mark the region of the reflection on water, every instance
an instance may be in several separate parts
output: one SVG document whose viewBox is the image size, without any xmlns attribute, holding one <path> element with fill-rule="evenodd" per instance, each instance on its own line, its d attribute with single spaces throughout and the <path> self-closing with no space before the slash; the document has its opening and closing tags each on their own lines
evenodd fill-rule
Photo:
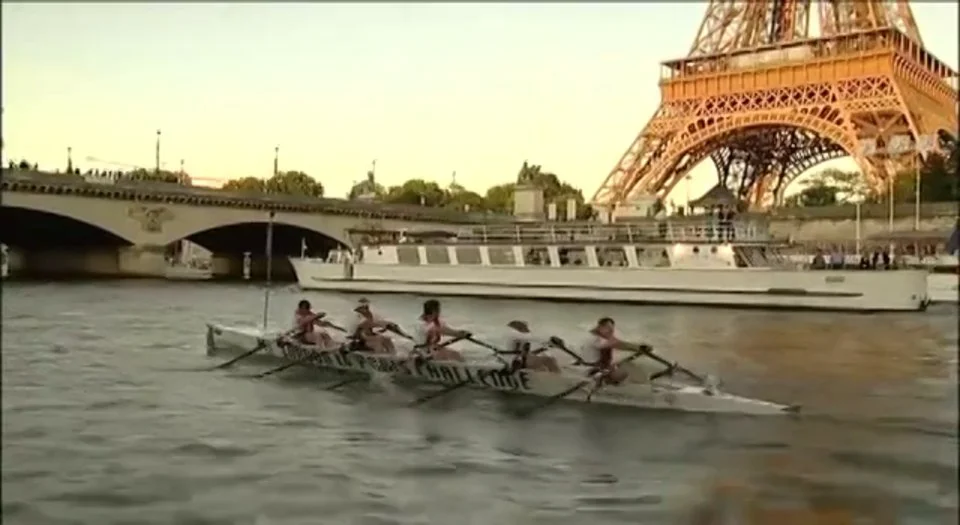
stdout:
<svg viewBox="0 0 960 525">
<path fill-rule="evenodd" d="M 337 392 L 322 392 L 320 384 L 337 378 L 294 370 L 258 382 L 248 377 L 271 366 L 254 360 L 224 372 L 188 371 L 214 363 L 203 355 L 203 321 L 258 324 L 263 294 L 255 287 L 189 283 L 110 282 L 97 284 L 5 285 L 3 292 L 3 523 L 271 523 L 488 523 L 761 524 L 957 523 L 957 308 L 938 306 L 925 314 L 877 316 L 458 300 L 444 300 L 448 321 L 492 340 L 497 327 L 519 316 L 538 329 L 574 341 L 599 315 L 614 315 L 623 334 L 644 338 L 664 354 L 693 368 L 719 374 L 728 389 L 745 395 L 805 404 L 806 415 L 798 419 L 679 414 L 559 404 L 526 420 L 512 415 L 523 401 L 472 390 L 442 397 L 413 410 L 406 405 L 422 391 L 392 384 L 356 384 Z M 373 297 L 382 314 L 408 324 L 419 312 L 414 297 Z M 304 294 L 334 318 L 344 318 L 355 298 L 332 294 Z M 285 288 L 274 293 L 273 322 L 284 327 L 299 293 Z"/>
</svg>

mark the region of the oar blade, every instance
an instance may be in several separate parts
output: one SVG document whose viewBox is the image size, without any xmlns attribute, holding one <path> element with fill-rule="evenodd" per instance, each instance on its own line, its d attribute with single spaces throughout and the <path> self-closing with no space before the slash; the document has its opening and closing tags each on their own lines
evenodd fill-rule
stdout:
<svg viewBox="0 0 960 525">
<path fill-rule="evenodd" d="M 229 367 L 238 362 L 249 357 L 262 350 L 266 348 L 266 342 L 261 339 L 255 347 L 249 351 L 244 353 L 239 356 L 224 363 L 222 363 L 211 368 L 209 370 L 213 371 L 214 370 L 223 369 Z"/>
</svg>

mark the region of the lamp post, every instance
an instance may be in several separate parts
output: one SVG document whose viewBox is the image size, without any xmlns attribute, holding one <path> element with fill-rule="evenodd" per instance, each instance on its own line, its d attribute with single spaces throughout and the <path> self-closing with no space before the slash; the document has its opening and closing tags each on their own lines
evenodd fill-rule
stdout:
<svg viewBox="0 0 960 525">
<path fill-rule="evenodd" d="M 861 206 L 865 199 L 865 196 L 862 188 L 856 187 L 854 190 L 853 194 L 849 199 L 855 206 L 855 250 L 858 261 L 861 256 L 862 246 L 862 223 Z"/>
<path fill-rule="evenodd" d="M 72 147 L 68 146 L 67 149 L 67 166 L 66 170 L 68 174 L 72 174 L 73 172 L 72 157 Z"/>
<path fill-rule="evenodd" d="M 279 146 L 275 146 L 275 153 L 273 165 L 273 176 L 276 178 L 279 172 L 278 168 L 279 150 Z"/>
<path fill-rule="evenodd" d="M 160 151 L 161 131 L 159 128 L 156 132 L 155 158 L 155 173 L 159 175 L 160 167 Z"/>
<path fill-rule="evenodd" d="M 936 139 L 934 135 L 918 135 L 915 142 L 911 135 L 893 135 L 883 147 L 878 147 L 877 139 L 865 139 L 860 142 L 861 154 L 866 157 L 887 160 L 888 201 L 889 205 L 888 220 L 888 229 L 891 233 L 894 229 L 894 179 L 896 175 L 894 160 L 908 154 L 911 158 L 910 166 L 914 169 L 915 185 L 914 199 L 915 203 L 914 218 L 914 229 L 919 231 L 921 198 L 920 187 L 921 182 L 920 171 L 922 157 L 934 149 Z M 891 253 L 894 248 L 891 243 Z"/>
<path fill-rule="evenodd" d="M 686 198 L 685 207 L 685 215 L 691 214 L 690 205 L 691 199 L 690 195 L 691 190 L 692 176 L 688 174 L 684 177 L 685 179 L 685 200 Z"/>
</svg>

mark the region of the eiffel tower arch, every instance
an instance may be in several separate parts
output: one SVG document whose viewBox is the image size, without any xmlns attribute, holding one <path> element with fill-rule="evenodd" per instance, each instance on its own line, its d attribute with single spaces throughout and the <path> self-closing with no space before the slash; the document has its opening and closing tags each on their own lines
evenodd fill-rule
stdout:
<svg viewBox="0 0 960 525">
<path fill-rule="evenodd" d="M 908 137 L 914 142 L 927 135 L 957 136 L 957 73 L 925 49 L 907 0 L 820 0 L 819 9 L 820 37 L 810 38 L 811 0 L 711 0 L 695 41 L 686 58 L 661 63 L 661 105 L 591 199 L 593 206 L 613 212 L 618 205 L 649 194 L 663 199 L 695 165 L 709 157 L 717 169 L 719 182 L 756 209 L 779 204 L 789 183 L 816 164 L 848 155 L 857 163 L 871 191 L 883 194 L 892 178 L 913 162 L 914 157 L 877 155 L 893 137 Z M 880 145 L 871 153 L 865 150 L 866 143 Z"/>
</svg>

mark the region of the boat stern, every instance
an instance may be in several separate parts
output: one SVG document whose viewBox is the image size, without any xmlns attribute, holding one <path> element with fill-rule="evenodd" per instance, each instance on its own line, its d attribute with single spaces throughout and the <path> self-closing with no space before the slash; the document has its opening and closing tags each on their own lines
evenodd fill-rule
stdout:
<svg viewBox="0 0 960 525">
<path fill-rule="evenodd" d="M 299 286 L 303 289 L 309 289 L 321 287 L 323 282 L 328 281 L 342 281 L 346 278 L 344 268 L 342 265 L 327 262 L 322 259 L 310 258 L 290 257 L 289 260 L 296 276 Z"/>
</svg>

